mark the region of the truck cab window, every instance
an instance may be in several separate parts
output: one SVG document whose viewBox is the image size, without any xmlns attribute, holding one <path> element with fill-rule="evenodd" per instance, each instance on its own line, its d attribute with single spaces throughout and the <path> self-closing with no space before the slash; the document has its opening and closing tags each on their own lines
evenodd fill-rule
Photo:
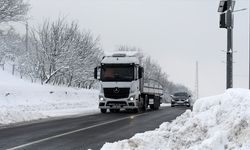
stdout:
<svg viewBox="0 0 250 150">
<path fill-rule="evenodd" d="M 110 65 L 110 66 L 108 65 L 104 65 L 106 66 L 102 66 L 101 75 L 101 80 L 104 81 L 130 81 L 134 80 L 134 66 L 130 65 L 120 65 L 114 66 Z"/>
</svg>

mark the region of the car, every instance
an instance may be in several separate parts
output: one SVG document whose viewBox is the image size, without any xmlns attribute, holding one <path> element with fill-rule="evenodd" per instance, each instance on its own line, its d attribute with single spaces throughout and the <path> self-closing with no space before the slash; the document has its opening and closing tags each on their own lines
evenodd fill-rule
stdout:
<svg viewBox="0 0 250 150">
<path fill-rule="evenodd" d="M 185 106 L 190 107 L 191 105 L 191 95 L 186 92 L 177 92 L 172 95 L 171 96 L 171 107 L 173 107 L 177 105 Z"/>
</svg>

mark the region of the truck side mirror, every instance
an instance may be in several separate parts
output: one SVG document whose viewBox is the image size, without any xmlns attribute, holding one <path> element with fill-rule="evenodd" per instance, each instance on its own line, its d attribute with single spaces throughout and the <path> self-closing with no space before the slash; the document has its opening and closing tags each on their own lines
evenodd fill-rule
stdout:
<svg viewBox="0 0 250 150">
<path fill-rule="evenodd" d="M 139 67 L 139 79 L 143 78 L 144 68 L 143 67 Z"/>
<path fill-rule="evenodd" d="M 98 80 L 100 79 L 100 67 L 98 66 L 99 67 L 95 67 L 94 72 L 94 78 Z"/>
<path fill-rule="evenodd" d="M 95 67 L 94 70 L 94 78 L 97 79 L 97 67 Z"/>
</svg>

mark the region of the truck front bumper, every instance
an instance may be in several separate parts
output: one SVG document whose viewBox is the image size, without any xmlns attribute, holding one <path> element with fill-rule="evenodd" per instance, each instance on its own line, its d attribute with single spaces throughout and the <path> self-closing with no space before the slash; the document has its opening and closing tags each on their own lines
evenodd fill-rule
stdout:
<svg viewBox="0 0 250 150">
<path fill-rule="evenodd" d="M 137 103 L 136 105 L 136 101 L 117 101 L 111 100 L 113 101 L 105 101 L 99 102 L 99 108 L 102 109 L 133 109 L 138 108 Z"/>
</svg>

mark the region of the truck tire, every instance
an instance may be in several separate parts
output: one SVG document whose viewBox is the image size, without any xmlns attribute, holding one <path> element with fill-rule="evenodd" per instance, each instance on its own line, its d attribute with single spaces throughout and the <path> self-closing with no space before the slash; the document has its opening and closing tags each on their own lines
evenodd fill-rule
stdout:
<svg viewBox="0 0 250 150">
<path fill-rule="evenodd" d="M 144 99 L 143 100 L 142 108 L 141 109 L 143 112 L 147 110 L 148 104 L 148 95 L 145 95 Z"/>
<path fill-rule="evenodd" d="M 133 114 L 134 113 L 138 113 L 139 112 L 139 108 L 134 108 L 136 109 L 132 109 Z"/>
<path fill-rule="evenodd" d="M 154 105 L 152 103 L 150 106 L 151 111 L 152 110 L 154 110 Z"/>
<path fill-rule="evenodd" d="M 100 109 L 101 113 L 106 113 L 107 111 L 107 109 Z"/>
<path fill-rule="evenodd" d="M 113 109 L 109 109 L 110 112 L 113 113 L 116 111 Z"/>
<path fill-rule="evenodd" d="M 159 106 L 155 106 L 152 104 L 151 106 L 150 104 L 150 109 L 153 110 L 158 110 L 159 108 Z"/>
<path fill-rule="evenodd" d="M 158 110 L 160 106 L 160 97 L 158 96 L 154 96 L 154 104 L 151 104 L 150 107 L 151 110 Z"/>
<path fill-rule="evenodd" d="M 159 110 L 159 107 L 161 106 L 157 106 L 153 109 L 155 110 Z"/>
</svg>

